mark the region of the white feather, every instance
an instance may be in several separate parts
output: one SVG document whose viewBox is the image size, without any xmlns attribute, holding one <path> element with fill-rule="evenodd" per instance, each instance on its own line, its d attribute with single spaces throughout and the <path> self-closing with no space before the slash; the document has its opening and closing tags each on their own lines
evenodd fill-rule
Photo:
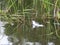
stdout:
<svg viewBox="0 0 60 45">
<path fill-rule="evenodd" d="M 33 28 L 38 27 L 43 27 L 45 25 L 39 24 L 37 21 L 36 23 L 33 19 L 32 24 Z"/>
</svg>

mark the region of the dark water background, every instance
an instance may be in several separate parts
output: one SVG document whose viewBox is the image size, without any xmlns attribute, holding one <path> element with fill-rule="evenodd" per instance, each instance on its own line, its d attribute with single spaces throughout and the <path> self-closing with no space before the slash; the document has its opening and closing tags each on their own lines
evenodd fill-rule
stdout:
<svg viewBox="0 0 60 45">
<path fill-rule="evenodd" d="M 46 34 L 46 32 L 44 32 L 43 27 L 36 27 L 36 28 L 32 28 L 32 29 L 26 30 L 27 31 L 23 30 L 23 32 L 21 31 L 21 32 L 17 32 L 17 33 L 15 32 L 15 35 L 12 34 L 10 33 L 9 35 L 8 32 L 6 34 L 4 32 L 5 31 L 5 28 L 1 26 L 4 26 L 6 24 L 6 22 L 2 22 L 0 21 L 0 34 L 1 35 L 0 38 L 2 38 L 0 39 L 1 42 L 0 43 L 2 43 L 2 44 L 0 44 L 1 45 L 3 44 L 3 45 L 5 44 L 8 45 L 9 44 L 9 45 L 59 45 L 60 44 L 60 40 L 55 35 L 52 35 L 52 36 Z M 2 43 L 2 41 L 6 43 Z M 13 26 L 12 29 L 13 29 Z M 11 31 L 8 31 L 11 32 Z M 10 28 L 10 27 L 9 27 Z M 43 32 L 44 32 L 44 33 Z M 5 40 L 5 41 L 4 40 Z"/>
</svg>

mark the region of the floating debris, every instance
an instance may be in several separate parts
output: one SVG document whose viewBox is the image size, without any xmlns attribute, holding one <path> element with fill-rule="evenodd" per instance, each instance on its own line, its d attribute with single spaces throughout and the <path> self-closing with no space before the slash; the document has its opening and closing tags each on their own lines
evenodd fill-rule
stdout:
<svg viewBox="0 0 60 45">
<path fill-rule="evenodd" d="M 34 21 L 33 19 L 32 22 L 32 28 L 41 27 L 45 26 L 43 24 L 39 24 L 39 23 Z"/>
</svg>

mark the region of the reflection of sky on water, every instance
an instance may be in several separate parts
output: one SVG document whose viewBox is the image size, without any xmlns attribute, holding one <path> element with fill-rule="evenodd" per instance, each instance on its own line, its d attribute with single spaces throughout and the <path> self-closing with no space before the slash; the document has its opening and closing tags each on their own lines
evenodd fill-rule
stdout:
<svg viewBox="0 0 60 45">
<path fill-rule="evenodd" d="M 48 45 L 56 45 L 52 42 L 48 42 Z"/>
<path fill-rule="evenodd" d="M 12 45 L 12 43 L 8 41 L 7 37 L 8 38 L 9 37 L 4 34 L 4 29 L 6 28 L 2 27 L 7 23 L 5 22 L 1 22 L 0 20 L 0 45 Z M 25 41 L 24 45 L 26 44 L 27 45 L 27 44 L 30 45 L 34 45 L 34 42 L 27 42 Z M 56 45 L 52 42 L 49 42 L 46 44 L 51 45 Z M 35 45 L 43 45 L 41 43 L 37 42 L 36 41 Z M 37 26 L 38 25 L 33 25 L 33 26 Z M 38 24 L 37 22 L 36 24 Z M 34 24 L 35 24 L 35 23 L 34 22 Z M 38 27 L 39 27 L 40 26 L 38 26 Z M 43 26 L 42 25 L 42 27 L 43 27 Z M 36 27 L 34 27 L 34 28 L 35 28 Z M 23 42 L 24 42 L 24 41 L 23 40 Z"/>
<path fill-rule="evenodd" d="M 12 45 L 12 43 L 8 41 L 7 37 L 8 38 L 9 37 L 4 34 L 4 27 L 1 26 L 3 26 L 7 23 L 5 21 L 5 23 L 0 21 L 0 45 Z"/>
<path fill-rule="evenodd" d="M 5 34 L 4 36 L 0 41 L 0 45 L 4 44 L 7 45 L 11 45 L 11 43 L 8 43 L 10 42 L 6 39 L 8 38 Z"/>
</svg>

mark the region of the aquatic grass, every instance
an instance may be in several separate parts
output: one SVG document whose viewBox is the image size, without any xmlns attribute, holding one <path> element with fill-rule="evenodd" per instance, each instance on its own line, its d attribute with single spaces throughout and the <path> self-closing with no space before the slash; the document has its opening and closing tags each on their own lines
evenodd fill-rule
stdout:
<svg viewBox="0 0 60 45">
<path fill-rule="evenodd" d="M 17 25 L 14 29 L 12 28 L 13 29 L 13 33 L 16 29 L 17 28 L 18 31 L 18 28 L 21 28 L 19 25 L 20 23 L 19 23 L 21 21 L 20 18 L 21 16 L 25 16 L 23 18 L 21 18 L 23 20 L 23 18 L 24 18 L 23 24 L 24 23 L 23 26 L 21 30 L 22 30 L 22 32 L 23 34 L 22 35 L 23 35 L 23 37 L 26 37 L 27 35 L 28 39 L 31 39 L 32 42 L 32 38 L 35 42 L 37 39 L 36 38 L 38 38 L 40 42 L 40 40 L 43 40 L 43 44 L 45 41 L 50 41 L 51 39 L 50 39 L 51 36 L 53 38 L 52 36 L 54 36 L 54 35 L 60 39 L 60 36 L 58 35 L 58 31 L 57 31 L 56 25 L 51 25 L 56 22 L 55 17 L 54 16 L 57 16 L 59 14 L 59 11 L 57 10 L 57 7 L 59 9 L 60 8 L 60 5 L 59 5 L 60 3 L 59 3 L 59 0 L 54 0 L 52 1 L 52 0 L 29 0 L 29 1 L 28 0 L 3 0 L 6 1 L 5 5 L 6 5 L 6 10 L 0 9 L 0 14 L 1 14 L 0 17 L 2 17 L 1 15 L 3 15 L 4 18 L 3 20 L 5 19 L 5 21 L 7 20 L 9 22 L 9 25 L 10 23 L 14 23 L 14 21 L 16 21 Z M 37 28 L 35 29 L 36 31 L 32 31 L 32 30 L 35 30 L 30 27 L 33 25 L 31 23 L 32 20 L 35 20 L 38 21 L 39 23 L 42 22 L 45 25 L 45 27 L 43 27 L 43 29 Z M 8 31 L 5 32 L 8 33 L 9 29 L 10 26 L 7 27 L 7 29 Z M 57 19 L 57 24 L 59 21 L 58 21 L 60 19 L 59 16 L 58 17 L 59 19 Z M 51 23 L 47 24 L 48 21 Z M 55 20 L 51 22 L 51 20 Z M 40 35 L 40 33 L 43 33 Z M 32 37 L 31 37 L 31 34 L 32 34 Z M 1 18 L 0 20 L 2 20 Z M 39 32 L 41 30 L 41 32 Z M 18 32 L 16 31 L 16 33 Z M 37 35 L 35 36 L 35 34 Z M 19 37 L 20 35 L 18 35 Z M 28 37 L 28 35 L 30 36 Z M 35 15 L 33 16 L 33 15 Z M 53 27 L 55 27 L 53 28 Z M 16 35 L 17 36 L 17 34 Z M 38 36 L 36 37 L 36 36 Z M 3 6 L 4 7 L 4 6 Z M 44 17 L 43 17 L 44 16 Z M 51 16 L 51 17 L 50 16 Z M 52 18 L 52 19 L 51 19 Z M 59 27 L 59 26 L 58 26 Z M 52 28 L 51 27 L 52 27 Z M 20 30 L 20 29 L 19 29 Z M 59 30 L 59 29 L 58 29 Z M 32 32 L 31 31 L 32 31 Z M 38 33 L 39 32 L 39 33 Z M 32 34 L 33 33 L 33 34 Z M 40 35 L 40 36 L 39 36 Z M 31 38 L 30 37 L 31 37 Z M 34 37 L 35 37 L 35 38 Z M 41 39 L 40 39 L 41 38 Z M 46 39 L 47 38 L 47 39 Z"/>
</svg>

